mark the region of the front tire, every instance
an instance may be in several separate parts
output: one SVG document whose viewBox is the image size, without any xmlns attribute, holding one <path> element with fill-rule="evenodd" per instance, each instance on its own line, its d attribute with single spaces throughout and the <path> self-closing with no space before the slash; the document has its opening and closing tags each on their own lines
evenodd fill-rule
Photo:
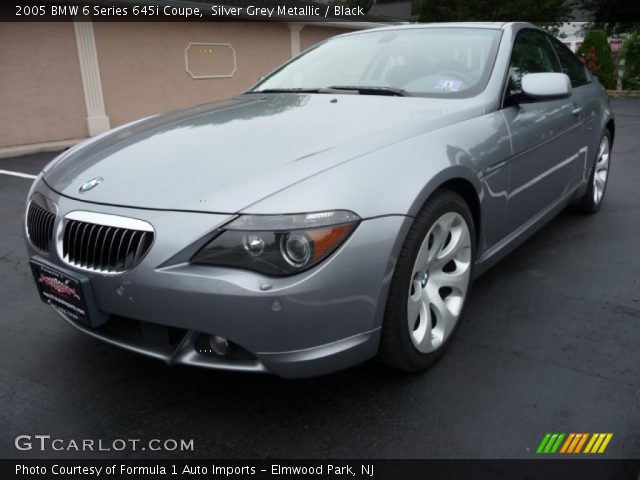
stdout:
<svg viewBox="0 0 640 480">
<path fill-rule="evenodd" d="M 605 193 L 610 170 L 611 148 L 611 136 L 609 131 L 605 130 L 598 149 L 588 181 L 588 187 L 583 197 L 578 200 L 578 209 L 586 213 L 594 213 L 598 211 L 602 203 Z"/>
<path fill-rule="evenodd" d="M 382 362 L 399 369 L 409 371 L 421 371 L 434 363 L 445 353 L 459 325 L 470 288 L 475 257 L 475 232 L 472 214 L 465 200 L 455 192 L 443 189 L 436 192 L 422 207 L 408 233 L 399 256 L 390 287 L 381 334 L 381 342 L 378 357 Z"/>
</svg>

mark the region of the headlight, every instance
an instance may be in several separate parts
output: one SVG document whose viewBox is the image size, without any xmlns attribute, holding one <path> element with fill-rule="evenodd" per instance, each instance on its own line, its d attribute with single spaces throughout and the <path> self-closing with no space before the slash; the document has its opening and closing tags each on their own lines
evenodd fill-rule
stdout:
<svg viewBox="0 0 640 480">
<path fill-rule="evenodd" d="M 355 213 L 348 211 L 329 211 L 315 213 L 284 215 L 247 215 L 239 217 L 223 227 L 223 232 L 198 252 L 192 259 L 192 263 L 243 268 L 274 276 L 290 275 L 309 269 L 327 257 L 343 243 L 361 220 Z"/>
</svg>

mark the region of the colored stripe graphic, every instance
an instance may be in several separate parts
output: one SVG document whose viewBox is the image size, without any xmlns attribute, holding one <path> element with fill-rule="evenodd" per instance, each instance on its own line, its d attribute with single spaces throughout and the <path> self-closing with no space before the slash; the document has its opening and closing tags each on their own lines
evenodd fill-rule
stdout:
<svg viewBox="0 0 640 480">
<path fill-rule="evenodd" d="M 559 434 L 557 439 L 555 443 L 552 448 L 551 447 L 550 453 L 556 453 L 560 446 L 562 441 L 565 437 L 565 435 L 566 434 L 562 433 L 560 434 Z"/>
<path fill-rule="evenodd" d="M 562 454 L 566 453 L 569 447 L 573 441 L 575 437 L 575 433 L 570 433 L 560 451 L 561 455 Z"/>
<path fill-rule="evenodd" d="M 609 443 L 612 438 L 613 434 L 611 433 L 607 433 L 605 439 L 601 445 L 599 450 L 598 451 L 599 454 L 604 453 L 605 450 Z"/>
<path fill-rule="evenodd" d="M 564 454 L 602 454 L 606 449 L 613 436 L 613 433 L 568 433 L 570 434 L 550 432 L 545 434 L 536 451 L 539 454 L 553 454 L 557 453 Z"/>
<path fill-rule="evenodd" d="M 538 454 L 543 453 L 545 447 L 551 436 L 550 432 L 549 434 L 548 432 L 544 437 L 537 449 L 537 451 L 536 451 Z"/>
<path fill-rule="evenodd" d="M 581 438 L 574 451 L 575 454 L 581 453 L 583 446 L 589 436 L 589 434 L 587 433 L 583 433 L 582 435 L 581 433 Z"/>
<path fill-rule="evenodd" d="M 537 453 L 550 454 L 556 453 L 565 437 L 565 433 L 547 433 L 542 440 L 537 449 Z"/>
<path fill-rule="evenodd" d="M 582 434 L 576 433 L 572 442 L 567 451 L 568 454 L 572 454 L 577 446 L 578 442 L 581 440 L 582 436 Z"/>
<path fill-rule="evenodd" d="M 558 434 L 557 433 L 553 433 L 548 441 L 543 453 L 548 454 L 546 453 L 551 453 L 551 450 L 558 436 Z"/>
<path fill-rule="evenodd" d="M 598 434 L 593 434 L 587 445 L 585 449 L 585 453 L 590 453 L 593 446 L 598 436 Z"/>
<path fill-rule="evenodd" d="M 604 439 L 605 434 L 598 434 L 597 433 L 598 437 L 590 452 L 588 453 L 596 453 L 599 448 L 601 443 Z"/>
<path fill-rule="evenodd" d="M 582 450 L 583 445 L 584 447 L 584 442 L 586 442 L 589 437 L 589 433 L 577 433 L 576 436 L 577 437 L 576 444 L 571 453 L 580 453 Z"/>
<path fill-rule="evenodd" d="M 613 435 L 612 433 L 594 433 L 587 446 L 584 453 L 589 453 L 593 454 L 596 453 L 600 454 L 604 452 L 610 441 Z"/>
</svg>

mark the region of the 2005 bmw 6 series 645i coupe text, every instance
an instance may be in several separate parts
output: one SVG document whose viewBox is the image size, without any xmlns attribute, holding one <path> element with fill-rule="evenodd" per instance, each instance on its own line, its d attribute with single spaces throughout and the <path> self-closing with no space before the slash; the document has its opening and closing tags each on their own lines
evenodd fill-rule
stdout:
<svg viewBox="0 0 640 480">
<path fill-rule="evenodd" d="M 228 101 L 161 114 L 118 128 L 66 151 L 47 166 L 35 182 L 27 200 L 25 227 L 31 264 L 41 298 L 77 329 L 112 344 L 173 363 L 229 370 L 273 373 L 285 377 L 305 377 L 338 370 L 374 357 L 400 369 L 418 371 L 435 362 L 449 345 L 463 312 L 473 278 L 483 272 L 571 202 L 586 212 L 598 211 L 605 193 L 615 128 L 605 90 L 563 43 L 528 23 L 415 25 L 383 28 L 339 36 L 318 45 L 275 71 L 248 91 Z"/>
</svg>

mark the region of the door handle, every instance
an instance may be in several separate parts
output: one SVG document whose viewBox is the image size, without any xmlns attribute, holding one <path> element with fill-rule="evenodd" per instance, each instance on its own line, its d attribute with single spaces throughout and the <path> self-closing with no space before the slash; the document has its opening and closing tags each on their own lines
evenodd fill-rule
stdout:
<svg viewBox="0 0 640 480">
<path fill-rule="evenodd" d="M 574 105 L 574 107 L 571 113 L 575 116 L 579 116 L 583 110 L 582 107 L 580 107 L 576 105 Z"/>
</svg>

